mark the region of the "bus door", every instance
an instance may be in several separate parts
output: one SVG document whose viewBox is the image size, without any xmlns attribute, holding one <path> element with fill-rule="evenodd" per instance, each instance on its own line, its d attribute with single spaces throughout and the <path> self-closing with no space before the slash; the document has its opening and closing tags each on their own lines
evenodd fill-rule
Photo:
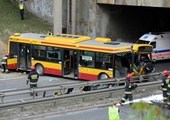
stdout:
<svg viewBox="0 0 170 120">
<path fill-rule="evenodd" d="M 75 50 L 64 49 L 63 54 L 63 60 L 62 64 L 63 74 L 64 77 L 75 78 L 77 78 L 78 66 L 77 62 L 78 56 L 77 55 L 77 51 Z"/>
<path fill-rule="evenodd" d="M 31 52 L 30 49 L 31 51 L 30 45 L 26 44 L 20 44 L 19 46 L 18 61 L 18 69 L 25 70 L 29 70 L 31 65 L 31 54 L 30 56 Z"/>
</svg>

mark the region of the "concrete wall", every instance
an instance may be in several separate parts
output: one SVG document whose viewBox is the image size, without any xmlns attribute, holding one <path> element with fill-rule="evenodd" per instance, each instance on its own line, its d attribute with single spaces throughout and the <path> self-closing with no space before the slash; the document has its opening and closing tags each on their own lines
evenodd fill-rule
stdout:
<svg viewBox="0 0 170 120">
<path fill-rule="evenodd" d="M 51 23 L 53 23 L 54 9 L 54 1 L 52 0 L 26 0 L 25 3 L 25 5 L 27 9 L 28 10 L 32 13 L 39 17 L 39 18 L 43 18 L 42 19 Z M 63 7 L 63 15 L 58 17 L 63 17 L 63 28 L 66 28 L 67 20 L 66 21 L 67 15 L 67 3 L 66 1 L 68 0 L 62 0 L 63 4 L 62 9 Z"/>
</svg>

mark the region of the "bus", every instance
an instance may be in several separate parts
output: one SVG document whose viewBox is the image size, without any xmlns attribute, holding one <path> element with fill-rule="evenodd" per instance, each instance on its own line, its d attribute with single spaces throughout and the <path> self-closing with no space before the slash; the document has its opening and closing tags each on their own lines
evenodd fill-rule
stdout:
<svg viewBox="0 0 170 120">
<path fill-rule="evenodd" d="M 29 33 L 16 33 L 10 36 L 8 42 L 8 54 L 10 55 L 8 59 L 8 70 L 17 70 L 30 71 L 30 66 L 34 65 L 37 72 L 41 75 L 47 74 L 65 77 L 70 78 L 85 80 L 95 80 L 111 78 L 125 77 L 126 74 L 132 71 L 131 67 L 133 63 L 134 64 L 139 64 L 139 59 L 142 54 L 148 55 L 151 62 L 152 58 L 151 54 L 153 49 L 152 45 L 142 44 L 136 44 L 121 42 L 113 41 L 109 38 L 100 38 L 100 37 L 93 39 L 88 36 L 78 35 L 65 34 L 61 34 L 53 36 L 49 36 L 45 34 Z"/>
</svg>

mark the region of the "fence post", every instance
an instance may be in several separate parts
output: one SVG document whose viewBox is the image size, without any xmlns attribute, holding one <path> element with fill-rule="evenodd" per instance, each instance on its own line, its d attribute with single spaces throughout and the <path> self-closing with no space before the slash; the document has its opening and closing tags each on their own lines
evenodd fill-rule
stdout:
<svg viewBox="0 0 170 120">
<path fill-rule="evenodd" d="M 1 101 L 2 104 L 4 101 L 4 93 L 0 93 Z"/>
</svg>

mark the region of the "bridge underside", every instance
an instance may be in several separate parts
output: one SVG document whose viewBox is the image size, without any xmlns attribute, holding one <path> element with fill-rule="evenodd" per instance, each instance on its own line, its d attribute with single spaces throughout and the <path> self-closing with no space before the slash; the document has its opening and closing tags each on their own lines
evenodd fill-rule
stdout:
<svg viewBox="0 0 170 120">
<path fill-rule="evenodd" d="M 156 7 L 170 7 L 170 3 L 169 0 L 97 0 L 97 3 L 101 4 L 105 4 L 120 5 L 128 5 L 133 6 L 131 5 L 136 6 L 143 6 L 147 7 L 145 6 Z"/>
<path fill-rule="evenodd" d="M 101 14 L 99 14 L 100 17 L 99 22 L 97 28 L 97 36 L 104 36 L 112 38 L 112 40 L 117 40 L 119 39 L 123 41 L 135 41 L 142 35 L 147 32 L 153 32 L 170 31 L 170 23 L 169 25 L 170 17 L 170 8 L 152 7 L 131 6 L 115 5 L 97 4 L 99 5 L 99 9 Z"/>
</svg>

